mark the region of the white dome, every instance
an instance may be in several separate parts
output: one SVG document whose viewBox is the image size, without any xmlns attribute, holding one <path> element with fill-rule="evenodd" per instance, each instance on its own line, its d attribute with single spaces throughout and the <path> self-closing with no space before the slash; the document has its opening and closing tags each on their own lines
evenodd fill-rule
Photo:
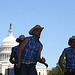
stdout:
<svg viewBox="0 0 75 75">
<path fill-rule="evenodd" d="M 14 38 L 13 34 L 12 36 L 12 31 L 11 26 L 10 24 L 9 34 L 2 42 L 1 47 L 12 47 L 18 45 L 17 41 L 16 43 L 16 38 Z"/>
<path fill-rule="evenodd" d="M 9 36 L 5 38 L 2 42 L 1 47 L 12 47 L 17 45 L 19 43 L 16 42 L 16 38 L 13 37 L 13 36 Z"/>
</svg>

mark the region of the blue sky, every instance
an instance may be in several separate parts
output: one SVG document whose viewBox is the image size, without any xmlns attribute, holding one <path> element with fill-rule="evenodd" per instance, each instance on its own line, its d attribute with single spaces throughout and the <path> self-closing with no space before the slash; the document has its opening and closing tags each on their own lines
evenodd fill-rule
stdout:
<svg viewBox="0 0 75 75">
<path fill-rule="evenodd" d="M 68 40 L 71 36 L 75 35 L 75 0 L 0 0 L 0 46 L 4 38 L 6 38 L 8 35 L 8 31 L 10 26 L 10 22 L 12 24 L 12 28 L 14 37 L 17 38 L 20 34 L 24 34 L 25 36 L 29 36 L 29 33 L 28 33 L 31 28 L 37 24 L 38 24 L 45 28 L 44 29 L 42 32 L 40 40 L 42 42 L 43 46 L 42 55 L 40 55 L 46 58 L 46 61 L 49 65 L 49 67 L 55 67 L 62 52 L 65 47 L 68 47 Z M 38 63 L 38 65 L 42 65 L 40 64 Z"/>
</svg>

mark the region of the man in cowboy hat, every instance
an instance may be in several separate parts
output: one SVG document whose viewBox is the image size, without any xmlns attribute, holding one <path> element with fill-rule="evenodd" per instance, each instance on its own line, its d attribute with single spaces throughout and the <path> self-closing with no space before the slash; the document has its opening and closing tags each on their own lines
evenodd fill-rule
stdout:
<svg viewBox="0 0 75 75">
<path fill-rule="evenodd" d="M 75 75 L 75 36 L 73 36 L 69 39 L 68 44 L 70 47 L 64 49 L 59 59 L 59 64 L 61 68 L 64 73 L 64 75 Z M 66 57 L 66 66 L 65 68 L 62 64 L 62 60 L 63 62 L 64 57 Z"/>
<path fill-rule="evenodd" d="M 42 57 L 41 59 L 41 53 L 43 46 L 39 40 L 41 33 L 41 31 L 45 28 L 40 26 L 41 25 L 36 25 L 36 26 L 32 28 L 29 32 L 30 36 L 31 34 L 32 36 L 26 38 L 22 43 L 18 51 L 18 57 L 19 61 L 17 67 L 20 68 L 21 74 L 19 75 L 37 75 L 36 69 L 36 65 L 37 61 L 44 64 L 47 68 L 48 66 L 45 62 L 45 58 Z"/>
<path fill-rule="evenodd" d="M 20 68 L 19 70 L 16 66 L 18 63 L 18 49 L 23 40 L 24 40 L 25 36 L 24 35 L 20 35 L 19 38 L 16 39 L 16 43 L 17 42 L 20 44 L 14 47 L 12 47 L 12 50 L 10 58 L 10 61 L 13 65 L 14 63 L 14 74 L 16 75 L 20 75 Z M 14 59 L 15 59 L 15 60 L 14 61 Z"/>
</svg>

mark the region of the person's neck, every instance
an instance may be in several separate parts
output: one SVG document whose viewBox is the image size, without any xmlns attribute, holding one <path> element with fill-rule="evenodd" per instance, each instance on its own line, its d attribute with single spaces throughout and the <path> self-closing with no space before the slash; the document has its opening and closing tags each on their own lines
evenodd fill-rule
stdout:
<svg viewBox="0 0 75 75">
<path fill-rule="evenodd" d="M 35 36 L 33 37 L 35 37 L 35 41 L 37 41 L 39 38 Z"/>
<path fill-rule="evenodd" d="M 73 52 L 75 53 L 75 47 L 72 47 Z"/>
<path fill-rule="evenodd" d="M 75 47 L 73 47 L 72 48 L 75 52 Z"/>
</svg>

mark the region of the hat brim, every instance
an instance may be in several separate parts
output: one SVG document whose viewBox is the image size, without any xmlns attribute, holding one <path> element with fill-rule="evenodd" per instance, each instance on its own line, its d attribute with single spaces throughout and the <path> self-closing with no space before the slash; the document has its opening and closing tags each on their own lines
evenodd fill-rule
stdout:
<svg viewBox="0 0 75 75">
<path fill-rule="evenodd" d="M 44 28 L 45 27 L 33 27 L 29 32 L 30 35 L 33 35 L 33 31 L 38 28 L 42 31 Z"/>
<path fill-rule="evenodd" d="M 22 41 L 22 40 L 18 38 L 17 37 L 16 42 L 18 42 Z"/>
</svg>

